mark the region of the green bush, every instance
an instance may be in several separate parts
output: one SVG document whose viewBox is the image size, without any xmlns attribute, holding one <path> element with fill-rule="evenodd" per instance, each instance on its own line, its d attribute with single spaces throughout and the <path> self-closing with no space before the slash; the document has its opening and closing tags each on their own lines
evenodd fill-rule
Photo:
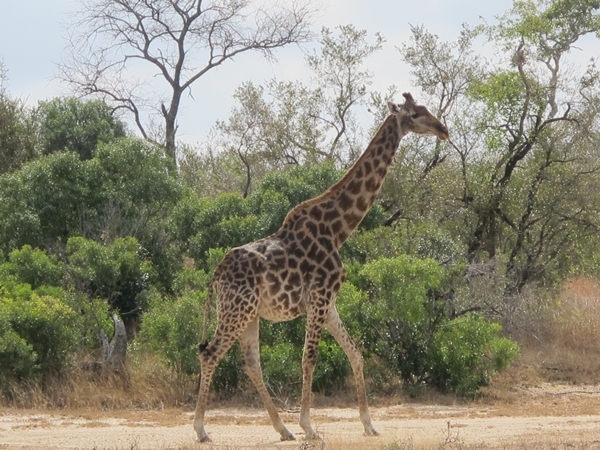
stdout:
<svg viewBox="0 0 600 450">
<path fill-rule="evenodd" d="M 270 190 L 263 190 L 258 193 L 255 193 L 248 197 L 247 201 L 250 206 L 250 208 L 257 217 L 256 230 L 257 237 L 263 237 L 274 233 L 282 224 L 289 210 L 294 206 L 286 196 L 279 192 L 275 192 Z"/>
<path fill-rule="evenodd" d="M 112 307 L 131 320 L 138 316 L 144 304 L 144 292 L 148 287 L 148 278 L 152 270 L 151 264 L 143 259 L 138 241 L 132 237 L 116 239 L 111 245 L 104 245 L 97 242 L 80 237 L 72 237 L 67 244 L 67 251 L 69 259 L 68 272 L 78 290 L 87 293 L 90 298 L 100 297 L 106 299 Z"/>
<path fill-rule="evenodd" d="M 76 316 L 75 312 L 61 300 L 55 297 L 38 295 L 26 286 L 22 286 L 10 296 L 0 296 L 0 378 L 4 380 L 19 380 L 23 379 L 40 380 L 52 374 L 58 374 L 66 368 L 76 344 L 76 332 L 73 326 Z"/>
<path fill-rule="evenodd" d="M 63 98 L 59 97 L 46 102 L 40 102 L 38 114 L 40 139 L 44 155 L 67 149 L 77 153 L 83 159 L 91 159 L 99 142 L 109 142 L 125 135 L 125 124 L 115 117 L 113 109 L 101 100 L 84 101 L 74 98 Z"/>
<path fill-rule="evenodd" d="M 142 343 L 152 351 L 158 353 L 165 363 L 179 376 L 186 376 L 197 375 L 200 369 L 198 355 L 202 323 L 201 310 L 205 298 L 206 292 L 197 292 L 187 291 L 175 300 L 165 299 L 157 295 L 152 298 L 148 311 L 144 314 L 139 337 Z"/>
<path fill-rule="evenodd" d="M 419 323 L 423 322 L 428 311 L 423 301 L 428 297 L 428 292 L 438 287 L 442 281 L 443 270 L 433 259 L 422 259 L 411 257 L 407 255 L 401 255 L 394 258 L 381 258 L 365 265 L 361 273 L 371 282 L 373 287 L 372 292 L 387 307 L 382 311 L 388 318 L 390 313 L 408 323 Z"/>
<path fill-rule="evenodd" d="M 366 292 L 347 282 L 343 285 L 339 295 L 338 309 L 350 333 L 364 349 L 366 356 L 377 356 L 404 381 L 407 387 L 429 384 L 443 390 L 452 391 L 465 396 L 472 396 L 478 388 L 488 383 L 493 374 L 507 367 L 518 353 L 517 344 L 501 336 L 501 326 L 474 315 L 469 315 L 451 320 L 445 303 L 438 291 L 444 286 L 446 277 L 455 276 L 452 269 L 444 270 L 440 264 L 432 259 L 421 259 L 405 255 L 392 258 L 380 258 L 366 264 L 350 278 L 363 287 Z"/>
<path fill-rule="evenodd" d="M 303 345 L 297 345 L 284 340 L 273 346 L 263 345 L 261 349 L 261 359 L 265 382 L 270 390 L 279 397 L 297 397 L 301 392 L 303 374 L 302 369 L 302 361 Z M 346 379 L 351 372 L 349 361 L 342 349 L 334 341 L 332 337 L 327 335 L 319 343 L 319 351 L 317 364 L 313 376 L 312 391 L 321 392 L 327 395 L 337 388 L 343 387 Z"/>
<path fill-rule="evenodd" d="M 265 382 L 276 395 L 285 397 L 289 396 L 294 397 L 299 395 L 302 382 L 302 357 L 304 345 L 306 319 L 302 317 L 291 321 L 276 323 L 261 320 L 261 360 Z M 343 385 L 347 377 L 351 372 L 351 366 L 344 352 L 329 333 L 324 332 L 319 343 L 317 364 L 313 376 L 312 391 L 328 394 Z"/>
<path fill-rule="evenodd" d="M 206 292 L 187 289 L 182 292 L 180 296 L 174 299 L 164 298 L 158 295 L 152 296 L 149 309 L 144 315 L 139 336 L 141 346 L 157 353 L 164 363 L 171 368 L 177 377 L 182 381 L 199 375 L 200 370 L 199 357 L 199 346 L 201 338 L 204 302 L 206 297 Z M 212 385 L 214 389 L 222 394 L 231 394 L 244 384 L 241 356 L 238 344 L 234 346 L 221 361 L 213 377 Z"/>
<path fill-rule="evenodd" d="M 110 305 L 105 299 L 97 298 L 90 298 L 83 293 L 71 290 L 63 293 L 60 297 L 70 308 L 77 312 L 71 325 L 77 341 L 77 349 L 81 351 L 96 351 L 101 347 L 100 332 L 103 329 L 107 336 L 113 336 L 114 326 Z M 46 292 L 47 288 L 43 288 L 36 290 L 39 292 Z"/>
<path fill-rule="evenodd" d="M 427 357 L 434 331 L 442 313 L 435 299 L 430 294 L 440 285 L 443 275 L 443 270 L 434 260 L 428 259 L 423 260 L 405 255 L 394 258 L 381 258 L 365 265 L 360 274 L 367 279 L 366 285 L 374 304 L 370 311 L 369 323 L 372 328 L 369 332 L 371 340 L 366 342 L 372 352 L 382 357 L 391 368 L 408 384 L 418 384 L 425 380 L 428 372 Z"/>
<path fill-rule="evenodd" d="M 335 169 L 334 165 L 329 163 L 306 166 L 293 165 L 287 171 L 274 171 L 267 173 L 260 183 L 257 190 L 257 194 L 260 195 L 265 192 L 278 193 L 288 199 L 289 205 L 292 207 L 325 191 L 342 177 L 343 173 Z"/>
<path fill-rule="evenodd" d="M 25 245 L 20 249 L 16 249 L 9 253 L 8 261 L 0 266 L 0 279 L 6 279 L 7 276 L 12 276 L 17 283 L 28 283 L 34 290 L 42 285 L 51 286 L 59 286 L 61 282 L 64 272 L 63 264 L 58 261 L 41 250 L 32 248 L 30 245 Z"/>
<path fill-rule="evenodd" d="M 69 236 L 81 233 L 82 215 L 84 211 L 87 219 L 97 216 L 97 209 L 101 199 L 98 187 L 101 176 L 90 164 L 80 160 L 77 154 L 70 152 L 59 152 L 30 161 L 17 171 L 0 177 L 0 244 L 5 254 L 26 244 L 40 248 L 52 248 L 58 241 L 63 245 Z"/>
<path fill-rule="evenodd" d="M 173 288 L 176 293 L 180 295 L 189 290 L 197 291 L 205 289 L 207 287 L 211 277 L 204 271 L 191 268 L 184 268 L 175 278 L 173 284 Z"/>
<path fill-rule="evenodd" d="M 321 392 L 327 395 L 331 394 L 334 390 L 344 387 L 346 378 L 351 374 L 351 367 L 348 359 L 342 348 L 337 344 L 331 336 L 327 335 L 323 337 L 319 343 L 318 361 L 313 376 L 313 380 L 312 391 Z"/>
<path fill-rule="evenodd" d="M 265 383 L 270 391 L 279 398 L 296 397 L 301 393 L 302 373 L 302 367 L 301 363 L 302 355 L 302 346 L 297 346 L 292 343 L 283 341 L 273 346 L 265 345 L 261 346 L 261 359 Z"/>
<path fill-rule="evenodd" d="M 212 388 L 223 396 L 228 397 L 233 395 L 246 385 L 248 379 L 243 372 L 241 348 L 239 344 L 235 343 L 232 347 L 222 359 L 214 374 L 212 382 Z"/>
<path fill-rule="evenodd" d="M 11 319 L 13 315 L 12 306 L 14 305 L 9 305 L 7 299 L 0 298 L 0 379 L 3 385 L 8 380 L 19 380 L 35 374 L 37 356 L 31 344 L 14 330 Z"/>
<path fill-rule="evenodd" d="M 94 152 L 95 158 L 83 160 L 74 152 L 57 151 L 26 163 L 17 171 L 0 176 L 0 248 L 5 255 L 26 245 L 38 248 L 62 251 L 69 238 L 76 236 L 84 236 L 97 242 L 112 243 L 118 238 L 134 235 L 143 248 L 144 258 L 151 260 L 156 268 L 153 281 L 169 290 L 172 274 L 180 269 L 181 256 L 176 253 L 178 246 L 168 227 L 168 217 L 183 194 L 182 186 L 163 150 L 139 139 L 118 139 L 99 146 Z"/>
<path fill-rule="evenodd" d="M 430 355 L 431 365 L 431 372 L 430 377 L 432 384 L 443 390 L 450 390 L 464 396 L 473 396 L 479 387 L 487 385 L 493 374 L 507 368 L 520 351 L 517 344 L 501 336 L 501 326 L 496 323 L 491 323 L 480 317 L 473 315 L 467 315 L 446 323 L 436 331 L 433 341 Z"/>
<path fill-rule="evenodd" d="M 378 317 L 377 304 L 370 299 L 367 293 L 360 289 L 350 282 L 346 282 L 341 285 L 336 304 L 337 309 L 348 332 L 353 339 L 362 349 L 367 356 L 377 347 L 369 344 L 374 343 L 379 339 Z"/>
<path fill-rule="evenodd" d="M 249 211 L 244 199 L 239 194 L 224 194 L 213 200 L 201 199 L 192 196 L 184 198 L 175 208 L 170 220 L 171 228 L 181 247 L 181 251 L 195 260 L 197 268 L 207 269 L 206 260 L 209 249 L 213 248 L 238 246 L 262 236 L 256 236 L 258 218 Z"/>
</svg>

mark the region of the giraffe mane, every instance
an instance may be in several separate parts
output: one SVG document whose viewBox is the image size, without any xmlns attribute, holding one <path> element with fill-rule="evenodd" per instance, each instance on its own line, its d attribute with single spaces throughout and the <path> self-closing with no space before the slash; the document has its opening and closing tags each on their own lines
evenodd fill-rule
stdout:
<svg viewBox="0 0 600 450">
<path fill-rule="evenodd" d="M 367 148 L 355 162 L 345 175 L 342 178 L 323 193 L 316 197 L 306 200 L 299 204 L 289 211 L 284 220 L 284 223 L 294 216 L 298 211 L 314 205 L 320 202 L 326 197 L 330 197 L 341 190 L 346 181 L 354 177 L 355 173 L 364 159 L 368 157 L 368 151 L 372 145 L 379 137 L 382 132 L 389 126 L 392 121 L 396 120 L 395 114 L 390 114 L 385 120 L 371 140 Z"/>
</svg>

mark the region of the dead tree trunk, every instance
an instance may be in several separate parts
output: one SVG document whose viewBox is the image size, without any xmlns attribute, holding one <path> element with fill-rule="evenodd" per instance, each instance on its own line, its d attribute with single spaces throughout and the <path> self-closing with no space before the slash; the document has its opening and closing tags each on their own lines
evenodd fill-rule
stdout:
<svg viewBox="0 0 600 450">
<path fill-rule="evenodd" d="M 104 330 L 100 331 L 101 336 L 103 359 L 103 368 L 107 369 L 110 372 L 119 372 L 123 370 L 125 366 L 127 343 L 127 337 L 124 323 L 117 315 L 113 315 L 114 327 L 114 333 L 111 344 L 109 341 Z"/>
</svg>

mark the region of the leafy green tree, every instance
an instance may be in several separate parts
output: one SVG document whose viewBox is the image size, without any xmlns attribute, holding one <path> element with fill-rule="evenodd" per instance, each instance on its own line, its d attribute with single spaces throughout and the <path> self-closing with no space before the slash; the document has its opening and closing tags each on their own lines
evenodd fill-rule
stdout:
<svg viewBox="0 0 600 450">
<path fill-rule="evenodd" d="M 302 375 L 302 341 L 299 345 L 283 340 L 277 344 L 271 345 L 261 345 L 261 361 L 263 372 L 263 378 L 267 387 L 275 397 L 282 400 L 290 397 L 296 397 L 300 394 Z"/>
<path fill-rule="evenodd" d="M 81 236 L 110 244 L 116 239 L 128 236 L 136 237 L 157 269 L 155 274 L 159 283 L 168 290 L 181 265 L 181 260 L 174 252 L 175 246 L 166 224 L 171 210 L 183 194 L 183 189 L 178 179 L 170 169 L 170 162 L 161 149 L 138 139 L 120 139 L 99 146 L 92 160 L 81 160 L 75 152 L 56 152 L 30 162 L 17 171 L 0 177 L 0 247 L 5 254 L 24 245 L 61 252 L 71 236 Z"/>
<path fill-rule="evenodd" d="M 98 352 L 100 346 L 99 335 L 101 329 L 110 332 L 113 323 L 110 319 L 108 302 L 97 299 L 91 299 L 73 290 L 49 285 L 54 280 L 46 274 L 54 272 L 55 266 L 38 250 L 25 249 L 11 253 L 11 263 L 23 260 L 27 263 L 21 271 L 18 267 L 14 274 L 10 263 L 5 263 L 0 271 L 0 389 L 9 399 L 13 394 L 11 388 L 14 383 L 41 383 L 41 388 L 49 378 L 63 376 L 70 367 L 76 355 Z M 44 273 L 32 279 L 38 284 L 43 277 L 45 284 L 35 289 L 21 278 L 30 278 L 31 258 Z"/>
<path fill-rule="evenodd" d="M 318 353 L 318 363 L 316 368 L 315 368 L 312 387 L 313 391 L 324 393 L 326 395 L 330 395 L 337 390 L 339 391 L 345 387 L 345 383 L 347 379 L 352 373 L 351 367 L 348 358 L 343 350 L 331 336 L 327 335 L 319 342 Z"/>
<path fill-rule="evenodd" d="M 71 97 L 59 97 L 39 104 L 37 119 L 39 123 L 39 138 L 41 142 L 43 154 L 49 154 L 66 149 L 78 153 L 81 159 L 86 160 L 91 159 L 98 144 L 102 142 L 107 143 L 125 136 L 125 125 L 114 115 L 114 111 L 103 101 L 84 101 Z"/>
<path fill-rule="evenodd" d="M 560 266 L 556 255 L 567 255 L 571 249 L 569 242 L 596 232 L 598 227 L 581 217 L 597 208 L 596 198 L 582 204 L 577 193 L 597 170 L 597 166 L 583 168 L 589 159 L 590 144 L 598 138 L 587 131 L 586 124 L 597 120 L 597 112 L 587 107 L 590 101 L 598 101 L 597 92 L 587 89 L 586 75 L 573 84 L 562 69 L 569 52 L 581 38 L 590 33 L 600 36 L 600 4 L 586 0 L 572 1 L 555 0 L 551 2 L 518 2 L 490 31 L 500 45 L 512 52 L 514 70 L 505 74 L 500 71 L 493 72 L 481 87 L 507 79 L 496 93 L 480 96 L 477 85 L 472 95 L 485 102 L 487 112 L 502 133 L 506 143 L 500 156 L 502 162 L 489 178 L 487 210 L 495 213 L 480 213 L 469 249 L 473 255 L 483 248 L 493 256 L 497 244 L 507 256 L 506 271 L 510 281 L 507 286 L 507 294 L 519 292 L 527 283 Z M 495 234 L 500 232 L 501 226 L 513 232 L 505 245 L 499 242 Z M 503 202 L 512 186 L 518 193 L 516 205 Z M 494 107 L 499 101 L 510 106 L 508 112 Z M 570 186 L 566 191 L 557 191 L 554 186 Z M 571 104 L 580 105 L 572 109 Z"/>
<path fill-rule="evenodd" d="M 0 296 L 11 299 L 29 299 L 33 294 L 45 298 L 53 298 L 78 313 L 71 318 L 69 325 L 73 334 L 76 345 L 72 351 L 94 351 L 99 348 L 100 342 L 98 338 L 101 329 L 109 333 L 113 325 L 109 312 L 109 305 L 107 301 L 97 298 L 90 298 L 85 293 L 74 288 L 71 277 L 65 275 L 70 272 L 70 267 L 54 255 L 50 255 L 45 251 L 26 245 L 20 249 L 16 249 L 9 253 L 7 260 L 0 265 Z M 43 340 L 43 335 L 37 337 Z M 22 355 L 25 359 L 29 358 Z"/>
<path fill-rule="evenodd" d="M 51 248 L 57 243 L 65 243 L 69 236 L 81 233 L 82 219 L 101 204 L 99 193 L 99 177 L 89 164 L 80 160 L 76 153 L 56 153 L 30 162 L 17 171 L 0 177 L 0 241 L 5 253 L 27 244 L 40 248 Z"/>
<path fill-rule="evenodd" d="M 409 163 L 393 171 L 384 192 L 398 208 L 398 216 L 408 227 L 434 221 L 448 234 L 460 240 L 459 247 L 468 263 L 465 280 L 477 284 L 477 273 L 491 276 L 494 267 L 501 276 L 494 279 L 504 286 L 499 295 L 507 301 L 516 298 L 527 285 L 555 282 L 582 264 L 581 244 L 596 235 L 600 224 L 597 214 L 600 198 L 581 192 L 596 192 L 598 135 L 595 131 L 598 118 L 599 93 L 596 82 L 598 72 L 593 64 L 578 73 L 563 70 L 569 63 L 570 52 L 584 36 L 600 31 L 599 4 L 585 0 L 565 1 L 518 1 L 497 23 L 485 27 L 465 28 L 456 43 L 445 43 L 422 28 L 413 28 L 411 40 L 400 49 L 404 60 L 411 66 L 415 81 L 426 95 L 426 103 L 439 104 L 439 114 L 446 118 L 452 137 L 447 147 L 420 150 L 415 144 L 405 150 Z M 498 49 L 499 58 L 484 62 L 475 51 L 475 38 L 483 35 Z M 495 308 L 507 320 L 518 305 Z M 485 304 L 472 303 L 469 307 L 488 308 Z"/>
<path fill-rule="evenodd" d="M 170 160 L 163 155 L 158 147 L 149 144 L 141 140 L 134 138 L 115 141 L 104 145 L 100 145 L 96 153 L 97 166 L 105 173 L 104 185 L 105 195 L 114 194 L 119 195 L 119 201 L 125 203 L 128 199 L 131 204 L 140 204 L 147 208 L 154 204 L 154 208 L 159 210 L 167 204 L 176 202 L 181 194 L 179 182 L 177 178 L 169 174 L 172 169 Z"/>
<path fill-rule="evenodd" d="M 94 213 L 98 219 L 87 222 L 84 234 L 97 240 L 109 243 L 117 238 L 131 236 L 135 237 L 142 246 L 147 258 L 151 260 L 156 270 L 155 281 L 169 291 L 174 278 L 181 267 L 181 256 L 175 251 L 176 245 L 168 228 L 168 222 L 173 209 L 184 194 L 182 185 L 174 170 L 170 160 L 159 147 L 138 139 L 123 139 L 100 145 L 96 152 L 96 157 L 89 163 L 97 168 L 96 175 L 102 178 L 102 185 L 98 190 L 102 198 L 102 203 Z"/>
<path fill-rule="evenodd" d="M 27 283 L 34 289 L 43 286 L 60 286 L 64 275 L 64 265 L 54 257 L 47 255 L 44 251 L 32 248 L 30 245 L 25 245 L 20 249 L 16 249 L 9 253 L 8 257 L 8 261 L 0 265 L 0 280 L 5 279 L 7 276 L 12 277 L 19 283 Z"/>
<path fill-rule="evenodd" d="M 213 200 L 203 199 L 191 196 L 185 198 L 175 207 L 171 220 L 174 235 L 182 247 L 182 252 L 195 260 L 198 267 L 206 268 L 205 262 L 209 248 L 230 247 L 243 244 L 254 239 L 254 226 L 257 221 L 256 216 L 252 215 L 248 210 L 242 197 L 237 194 L 225 194 Z"/>
<path fill-rule="evenodd" d="M 295 206 L 303 201 L 321 194 L 342 177 L 343 173 L 335 169 L 333 163 L 326 164 L 303 166 L 293 166 L 284 172 L 276 171 L 271 172 L 263 178 L 257 188 L 258 197 L 260 200 L 260 194 L 270 192 L 280 194 L 284 196 L 291 207 Z"/>
<path fill-rule="evenodd" d="M 35 115 L 21 100 L 11 98 L 4 87 L 4 82 L 7 77 L 7 71 L 0 60 L 0 174 L 13 171 L 17 169 L 25 162 L 37 156 L 38 152 L 36 148 L 36 128 Z"/>
<path fill-rule="evenodd" d="M 294 398 L 299 396 L 301 392 L 302 368 L 301 364 L 305 333 L 305 318 L 303 317 L 288 322 L 274 323 L 267 321 L 261 321 L 260 327 L 261 353 L 261 359 L 265 383 L 270 391 L 278 398 L 283 401 L 290 397 Z M 321 392 L 327 395 L 344 387 L 347 378 L 351 373 L 351 368 L 347 356 L 329 333 L 325 332 L 319 344 L 318 362 L 314 373 L 312 389 L 316 392 Z"/>
<path fill-rule="evenodd" d="M 11 320 L 13 313 L 10 309 L 15 305 L 2 298 L 0 302 L 2 306 L 0 310 L 0 378 L 4 392 L 9 381 L 21 380 L 35 373 L 37 357 L 32 345 L 24 338 L 17 333 L 12 327 Z"/>
<path fill-rule="evenodd" d="M 100 297 L 106 299 L 113 309 L 118 310 L 124 321 L 129 328 L 133 326 L 145 305 L 145 291 L 149 288 L 148 283 L 149 275 L 152 269 L 151 265 L 142 257 L 139 242 L 133 237 L 116 239 L 111 245 L 106 245 L 80 237 L 71 237 L 67 243 L 68 272 L 76 288 L 80 291 L 87 293 L 90 298 Z"/>
<path fill-rule="evenodd" d="M 406 381 L 423 380 L 427 371 L 427 357 L 435 329 L 443 318 L 445 313 L 430 292 L 440 286 L 444 274 L 441 268 L 434 260 L 422 260 L 403 255 L 391 259 L 381 258 L 366 264 L 360 274 L 367 278 L 374 287 L 373 293 L 378 306 L 375 310 L 376 316 L 369 317 L 373 324 L 378 323 L 372 345 L 376 345 L 377 351 L 398 373 Z"/>
<path fill-rule="evenodd" d="M 139 336 L 142 347 L 154 352 L 158 355 L 166 365 L 172 369 L 178 380 L 182 383 L 198 376 L 200 370 L 199 359 L 199 345 L 201 337 L 203 304 L 206 296 L 206 290 L 194 290 L 182 283 L 182 289 L 174 299 L 153 295 L 149 303 L 148 311 L 144 313 Z M 246 382 L 242 367 L 242 361 L 239 346 L 234 346 L 221 361 L 213 379 L 213 386 L 216 391 L 225 396 L 233 394 Z"/>
<path fill-rule="evenodd" d="M 99 185 L 97 189 L 102 201 L 96 211 L 98 221 L 90 221 L 85 234 L 91 234 L 99 240 L 110 241 L 117 237 L 133 236 L 137 237 L 151 221 L 165 218 L 174 204 L 178 201 L 183 193 L 178 179 L 171 174 L 171 164 L 159 147 L 151 145 L 139 139 L 122 139 L 98 146 L 94 159 L 88 162 L 88 166 L 95 171 Z"/>
<path fill-rule="evenodd" d="M 190 377 L 198 374 L 200 369 L 198 354 L 198 347 L 200 340 L 200 334 L 202 325 L 201 306 L 204 302 L 206 292 L 189 290 L 176 299 L 172 300 L 154 296 L 150 303 L 148 311 L 144 314 L 139 337 L 145 346 L 160 355 L 168 366 L 180 377 Z"/>
</svg>

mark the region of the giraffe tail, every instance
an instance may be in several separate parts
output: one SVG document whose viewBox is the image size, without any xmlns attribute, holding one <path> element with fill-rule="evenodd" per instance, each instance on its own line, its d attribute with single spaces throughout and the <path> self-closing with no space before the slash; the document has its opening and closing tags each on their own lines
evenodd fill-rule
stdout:
<svg viewBox="0 0 600 450">
<path fill-rule="evenodd" d="M 216 277 L 216 273 L 211 280 L 208 287 L 207 294 L 204 306 L 203 322 L 202 329 L 201 342 L 199 346 L 200 353 L 204 351 L 208 345 L 208 341 L 206 338 L 206 329 L 210 321 L 210 313 L 212 301 L 214 290 L 214 285 Z"/>
</svg>

